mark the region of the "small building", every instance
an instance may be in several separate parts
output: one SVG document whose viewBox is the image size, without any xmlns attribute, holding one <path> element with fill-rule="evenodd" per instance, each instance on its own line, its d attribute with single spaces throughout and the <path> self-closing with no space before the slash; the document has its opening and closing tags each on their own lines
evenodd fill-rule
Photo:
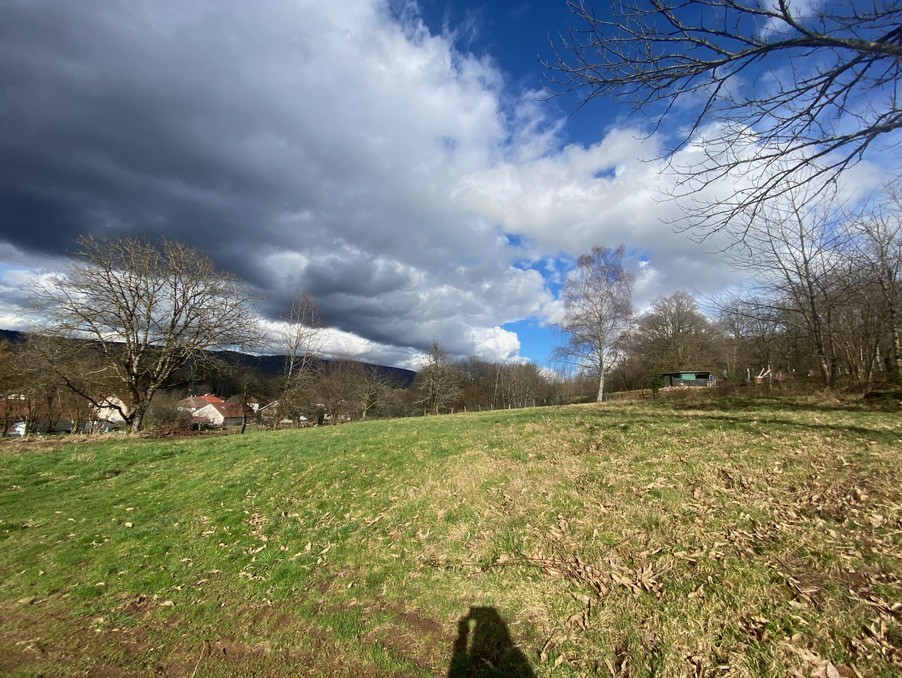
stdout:
<svg viewBox="0 0 902 678">
<path fill-rule="evenodd" d="M 182 399 L 177 404 L 178 408 L 192 414 L 198 410 L 212 404 L 223 404 L 222 399 L 212 394 L 206 394 L 201 396 L 193 396 Z"/>
<path fill-rule="evenodd" d="M 661 374 L 664 388 L 687 387 L 710 387 L 716 385 L 716 377 L 710 371 L 695 371 L 687 370 L 685 371 L 666 373 Z"/>
<path fill-rule="evenodd" d="M 244 417 L 244 406 L 240 403 L 224 403 L 220 402 L 212 402 L 196 410 L 192 413 L 192 417 L 195 423 L 204 426 L 237 426 L 242 424 Z"/>
<path fill-rule="evenodd" d="M 259 416 L 261 420 L 271 426 L 275 418 L 280 416 L 277 427 L 305 427 L 309 424 L 307 417 L 300 415 L 294 418 L 282 412 L 279 400 L 274 400 L 267 404 L 255 410 Z"/>
<path fill-rule="evenodd" d="M 103 397 L 99 402 L 99 406 L 94 410 L 92 420 L 86 432 L 91 431 L 108 432 L 121 430 L 125 428 L 125 421 L 122 415 L 122 411 L 126 410 L 131 398 L 127 396 L 120 397 L 113 395 Z"/>
</svg>

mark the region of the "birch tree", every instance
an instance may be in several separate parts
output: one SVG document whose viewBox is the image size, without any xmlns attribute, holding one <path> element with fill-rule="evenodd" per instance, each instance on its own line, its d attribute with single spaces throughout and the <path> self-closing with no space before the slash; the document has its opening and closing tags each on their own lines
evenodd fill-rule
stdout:
<svg viewBox="0 0 902 678">
<path fill-rule="evenodd" d="M 599 245 L 578 258 L 575 270 L 568 277 L 563 287 L 564 319 L 560 326 L 565 338 L 564 344 L 557 349 L 558 355 L 585 371 L 598 374 L 597 402 L 602 402 L 604 396 L 605 376 L 615 362 L 619 354 L 632 317 L 632 290 L 633 276 L 623 268 L 624 245 L 613 249 Z"/>
</svg>

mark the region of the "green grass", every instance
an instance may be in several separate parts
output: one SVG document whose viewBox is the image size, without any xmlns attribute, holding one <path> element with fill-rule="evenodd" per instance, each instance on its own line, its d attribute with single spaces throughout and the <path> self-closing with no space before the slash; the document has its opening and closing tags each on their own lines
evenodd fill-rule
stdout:
<svg viewBox="0 0 902 678">
<path fill-rule="evenodd" d="M 517 649 L 536 675 L 812 675 L 897 675 L 900 670 L 902 423 L 897 412 L 869 411 L 859 402 L 741 398 L 704 398 L 555 408 L 358 423 L 332 428 L 165 441 L 119 438 L 82 442 L 6 443 L 0 449 L 0 673 L 15 675 L 447 675 L 460 627 L 470 629 L 470 656 L 457 656 L 455 668 L 472 659 L 486 676 L 509 673 Z M 492 643 L 511 652 L 492 655 Z"/>
</svg>

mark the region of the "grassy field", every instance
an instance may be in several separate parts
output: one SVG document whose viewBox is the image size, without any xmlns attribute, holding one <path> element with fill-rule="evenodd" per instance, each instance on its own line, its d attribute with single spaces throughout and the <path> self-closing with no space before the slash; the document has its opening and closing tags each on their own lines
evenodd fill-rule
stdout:
<svg viewBox="0 0 902 678">
<path fill-rule="evenodd" d="M 898 411 L 868 411 L 861 402 L 706 398 L 512 411 L 361 423 L 307 430 L 166 440 L 106 439 L 87 442 L 7 442 L 0 449 L 0 673 L 12 675 L 165 676 L 428 675 L 803 676 L 891 676 L 902 672 L 902 419 Z"/>
</svg>

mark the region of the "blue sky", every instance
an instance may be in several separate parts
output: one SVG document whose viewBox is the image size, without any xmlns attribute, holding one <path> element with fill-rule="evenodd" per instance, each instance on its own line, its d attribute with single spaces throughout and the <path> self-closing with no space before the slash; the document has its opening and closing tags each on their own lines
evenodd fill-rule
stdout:
<svg viewBox="0 0 902 678">
<path fill-rule="evenodd" d="M 427 0 L 419 4 L 423 19 L 434 34 L 449 30 L 459 33 L 457 44 L 463 49 L 491 58 L 506 75 L 506 87 L 512 95 L 524 90 L 545 88 L 548 78 L 542 62 L 552 62 L 554 55 L 552 45 L 573 21 L 564 1 L 547 0 L 528 2 L 495 2 Z M 576 97 L 550 97 L 544 105 L 555 114 L 568 117 L 562 133 L 562 140 L 587 144 L 596 142 L 606 128 L 625 117 L 630 112 L 609 101 L 597 101 L 578 111 Z"/>
<path fill-rule="evenodd" d="M 9 0 L 0 5 L 0 178 L 0 328 L 23 329 L 33 321 L 24 302 L 33 279 L 64 267 L 79 234 L 177 237 L 205 251 L 219 266 L 243 276 L 260 294 L 260 311 L 271 329 L 291 297 L 306 289 L 329 324 L 328 352 L 412 368 L 436 338 L 453 355 L 546 363 L 552 345 L 551 325 L 562 317 L 557 292 L 575 257 L 597 244 L 626 244 L 629 269 L 636 275 L 635 304 L 641 309 L 656 297 L 684 289 L 703 297 L 733 284 L 737 275 L 716 255 L 717 239 L 700 246 L 665 223 L 681 214 L 679 204 L 660 200 L 671 179 L 659 159 L 668 146 L 660 134 L 648 136 L 648 122 L 605 100 L 575 111 L 573 99 L 547 99 L 540 59 L 551 55 L 548 37 L 566 29 L 569 17 L 564 0 L 521 2 L 350 0 L 341 3 L 222 0 L 212 3 L 96 1 L 86 4 Z"/>
</svg>

